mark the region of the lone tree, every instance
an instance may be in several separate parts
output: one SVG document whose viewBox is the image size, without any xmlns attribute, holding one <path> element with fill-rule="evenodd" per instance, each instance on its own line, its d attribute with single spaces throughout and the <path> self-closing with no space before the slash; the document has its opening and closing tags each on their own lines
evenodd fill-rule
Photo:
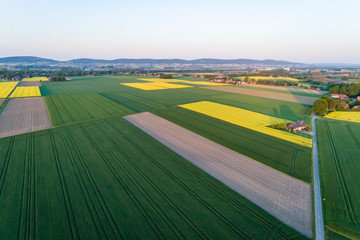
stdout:
<svg viewBox="0 0 360 240">
<path fill-rule="evenodd" d="M 312 111 L 318 115 L 321 116 L 325 115 L 328 111 L 328 101 L 325 99 L 320 99 L 316 100 L 313 106 Z"/>
</svg>

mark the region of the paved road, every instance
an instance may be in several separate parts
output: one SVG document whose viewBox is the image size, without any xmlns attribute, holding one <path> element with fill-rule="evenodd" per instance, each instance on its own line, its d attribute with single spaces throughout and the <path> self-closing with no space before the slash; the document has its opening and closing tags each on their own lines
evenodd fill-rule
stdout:
<svg viewBox="0 0 360 240">
<path fill-rule="evenodd" d="M 315 209 L 315 215 L 316 235 L 316 239 L 319 240 L 324 240 L 324 226 L 323 219 L 322 204 L 322 200 L 320 188 L 319 166 L 318 159 L 317 143 L 316 134 L 316 128 L 315 121 L 318 117 L 314 114 L 312 119 L 313 139 L 313 163 L 314 187 Z"/>
</svg>

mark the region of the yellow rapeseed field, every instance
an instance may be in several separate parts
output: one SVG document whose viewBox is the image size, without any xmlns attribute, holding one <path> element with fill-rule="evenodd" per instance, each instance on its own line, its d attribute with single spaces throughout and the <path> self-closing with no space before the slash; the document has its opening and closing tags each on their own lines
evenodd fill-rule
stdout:
<svg viewBox="0 0 360 240">
<path fill-rule="evenodd" d="M 239 108 L 207 101 L 200 101 L 202 102 L 189 103 L 191 104 L 178 105 L 181 107 L 187 109 L 206 115 L 243 127 L 268 135 L 291 142 L 307 147 L 312 148 L 312 140 L 308 138 L 303 137 L 287 132 L 275 129 L 268 127 L 269 125 L 283 123 L 287 123 L 291 121 L 270 116 Z"/>
<path fill-rule="evenodd" d="M 165 89 L 167 88 L 152 85 L 149 83 L 120 83 L 123 85 L 131 87 L 136 88 L 143 90 L 156 90 Z"/>
<path fill-rule="evenodd" d="M 50 80 L 46 77 L 33 77 L 31 78 L 25 78 L 21 81 L 26 81 L 24 82 L 29 81 L 48 81 Z"/>
<path fill-rule="evenodd" d="M 120 83 L 123 85 L 136 88 L 143 90 L 157 90 L 168 89 L 183 88 L 187 88 L 192 86 L 174 84 L 162 82 L 158 82 L 154 83 L 155 82 L 150 82 L 148 83 Z"/>
<path fill-rule="evenodd" d="M 214 86 L 227 85 L 231 85 L 227 83 L 218 83 L 214 82 L 202 81 L 188 81 L 182 80 L 186 83 L 198 85 Z"/>
<path fill-rule="evenodd" d="M 15 98 L 30 97 L 34 97 L 41 96 L 41 95 L 39 87 L 17 87 L 10 97 L 11 98 Z"/>
<path fill-rule="evenodd" d="M 183 82 L 184 80 L 171 79 L 167 79 L 153 78 L 139 78 L 139 80 L 146 81 L 146 82 L 159 83 L 168 83 L 179 82 Z"/>
<path fill-rule="evenodd" d="M 229 85 L 231 84 L 223 83 L 219 83 L 204 81 L 193 81 L 177 79 L 168 79 L 150 78 L 139 78 L 139 80 L 155 83 L 185 83 L 197 85 L 214 86 L 225 85 Z"/>
<path fill-rule="evenodd" d="M 162 87 L 166 88 L 167 89 L 183 88 L 188 88 L 193 86 L 191 86 L 178 84 L 166 83 L 151 83 L 151 85 Z"/>
<path fill-rule="evenodd" d="M 19 83 L 17 82 L 0 82 L 0 98 L 6 98 L 16 86 Z"/>
<path fill-rule="evenodd" d="M 298 79 L 287 77 L 273 77 L 257 76 L 249 76 L 248 78 L 250 79 L 254 79 L 256 81 L 260 79 L 263 80 L 279 80 L 296 81 L 301 81 Z M 238 77 L 236 78 L 242 79 L 246 78 L 244 77 Z"/>
<path fill-rule="evenodd" d="M 353 122 L 355 122 L 360 123 L 360 111 L 346 112 L 341 112 L 336 111 L 338 112 L 332 112 L 325 116 L 325 118 L 333 119 L 338 120 Z"/>
</svg>

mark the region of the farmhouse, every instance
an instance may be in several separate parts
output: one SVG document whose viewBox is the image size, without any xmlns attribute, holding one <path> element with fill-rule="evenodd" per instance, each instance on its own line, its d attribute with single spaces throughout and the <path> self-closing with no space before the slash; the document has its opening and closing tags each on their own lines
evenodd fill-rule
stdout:
<svg viewBox="0 0 360 240">
<path fill-rule="evenodd" d="M 360 109 L 360 105 L 355 105 L 357 106 L 352 107 L 352 109 Z"/>
<path fill-rule="evenodd" d="M 294 130 L 297 131 L 305 129 L 307 126 L 307 124 L 303 121 L 299 121 L 298 119 L 298 121 L 290 123 L 287 126 L 287 130 L 292 130 L 290 131 Z"/>
<path fill-rule="evenodd" d="M 358 95 L 356 100 L 359 101 L 360 101 L 360 95 L 359 97 Z"/>
<path fill-rule="evenodd" d="M 348 96 L 343 94 L 330 94 L 330 97 L 334 99 L 335 99 L 345 100 L 343 99 L 348 100 Z"/>
</svg>

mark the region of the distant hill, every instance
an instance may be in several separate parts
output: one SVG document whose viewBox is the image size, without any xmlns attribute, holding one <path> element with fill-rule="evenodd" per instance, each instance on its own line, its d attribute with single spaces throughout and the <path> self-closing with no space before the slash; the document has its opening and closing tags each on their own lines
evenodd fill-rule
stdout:
<svg viewBox="0 0 360 240">
<path fill-rule="evenodd" d="M 0 58 L 0 63 L 26 63 L 30 64 L 39 63 L 57 63 L 58 61 L 50 59 L 37 57 L 29 56 L 17 56 L 13 57 L 10 57 Z"/>
<path fill-rule="evenodd" d="M 14 57 L 10 57 L 0 58 L 0 63 L 7 64 L 48 64 L 71 65 L 90 65 L 113 64 L 190 64 L 197 65 L 201 64 L 214 65 L 223 65 L 227 64 L 246 65 L 287 65 L 303 65 L 305 64 L 286 61 L 275 60 L 269 59 L 264 60 L 242 59 L 216 59 L 208 58 L 191 60 L 175 59 L 134 59 L 124 58 L 112 60 L 97 59 L 85 58 L 76 59 L 65 61 L 59 61 L 51 59 L 29 56 L 18 56 Z"/>
</svg>

